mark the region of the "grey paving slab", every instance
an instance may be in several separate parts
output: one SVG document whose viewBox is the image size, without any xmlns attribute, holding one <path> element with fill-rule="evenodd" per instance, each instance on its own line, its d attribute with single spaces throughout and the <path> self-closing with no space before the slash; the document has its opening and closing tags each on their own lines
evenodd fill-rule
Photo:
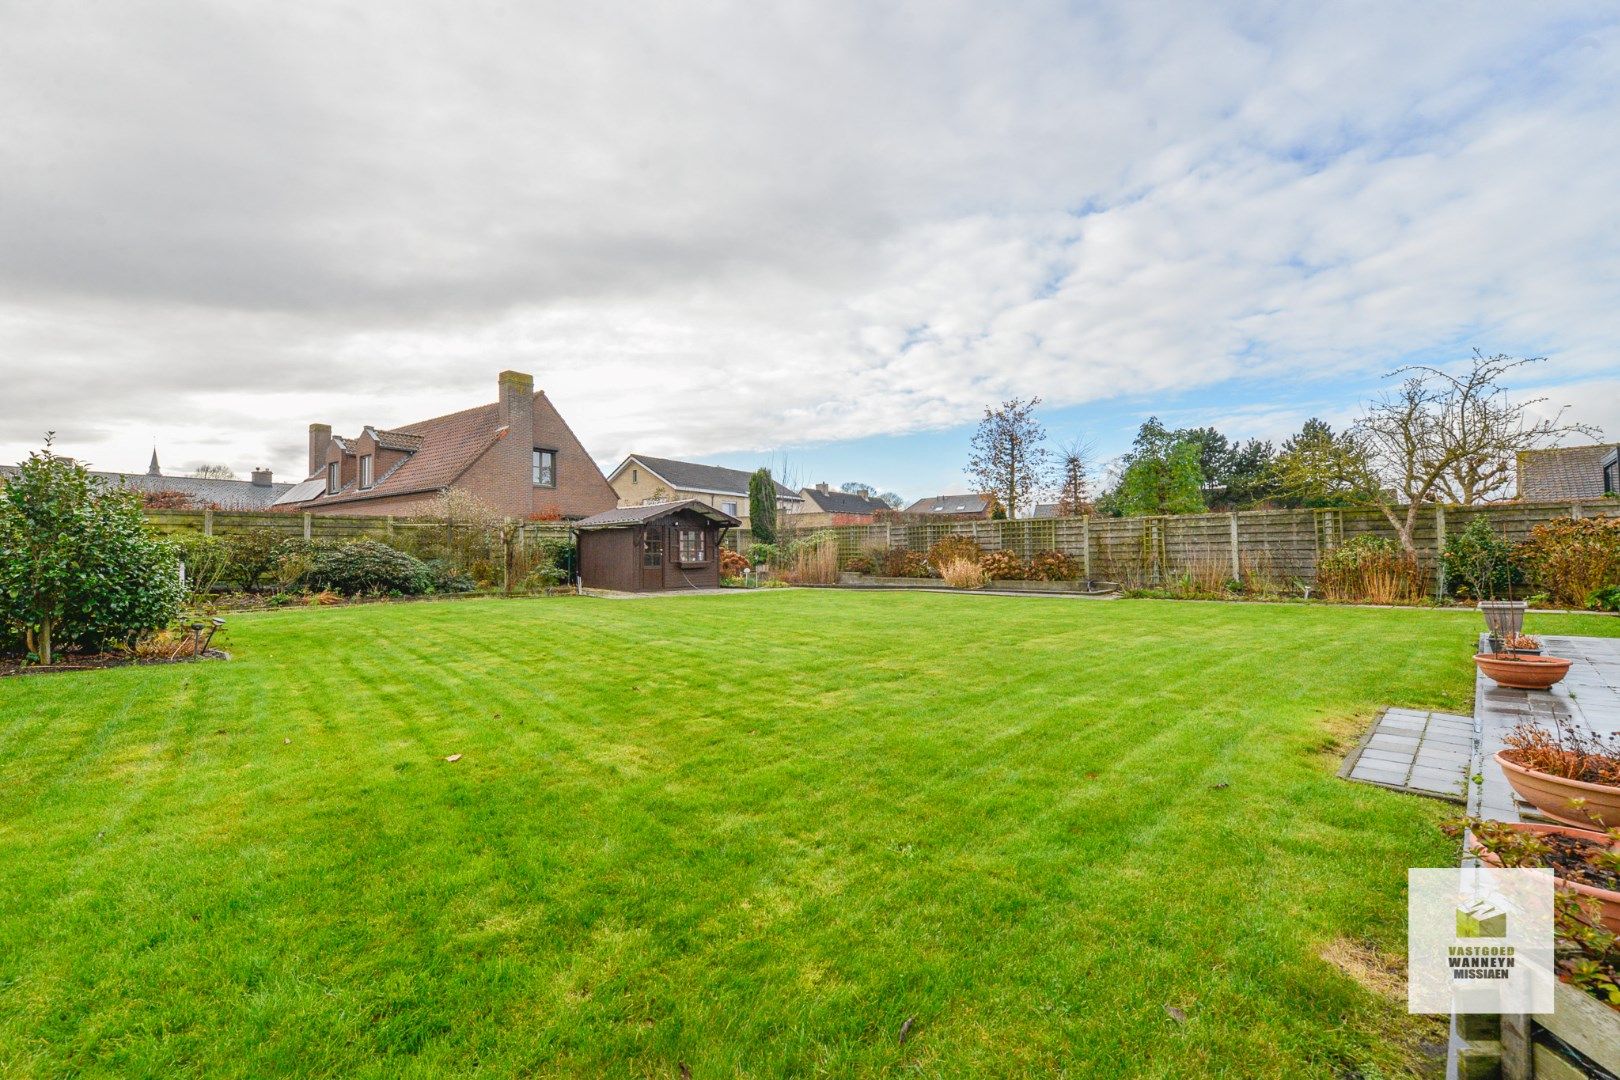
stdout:
<svg viewBox="0 0 1620 1080">
<path fill-rule="evenodd" d="M 1417 710 L 1392 708 L 1382 713 L 1357 750 L 1349 756 L 1340 776 L 1405 792 L 1464 802 L 1466 781 L 1472 762 L 1472 718 Z"/>
<path fill-rule="evenodd" d="M 1476 675 L 1475 720 L 1478 742 L 1473 769 L 1483 781 L 1470 787 L 1469 813 L 1504 820 L 1540 820 L 1539 815 L 1529 806 L 1518 801 L 1493 755 L 1504 747 L 1503 736 L 1520 723 L 1533 720 L 1546 724 L 1555 718 L 1570 721 L 1602 734 L 1620 733 L 1620 638 L 1544 636 L 1544 653 L 1572 659 L 1572 666 L 1565 680 L 1548 691 L 1530 691 L 1501 688 L 1482 674 Z"/>
</svg>

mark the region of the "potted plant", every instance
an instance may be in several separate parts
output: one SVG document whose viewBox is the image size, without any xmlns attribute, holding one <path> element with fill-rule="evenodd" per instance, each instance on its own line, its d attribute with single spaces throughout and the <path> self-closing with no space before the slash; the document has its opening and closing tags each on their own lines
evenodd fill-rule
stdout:
<svg viewBox="0 0 1620 1080">
<path fill-rule="evenodd" d="M 1564 658 L 1504 651 L 1478 653 L 1473 657 L 1478 669 L 1502 687 L 1532 690 L 1546 690 L 1565 678 L 1572 662 Z"/>
<path fill-rule="evenodd" d="M 1489 865 L 1512 868 L 1548 868 L 1554 871 L 1556 888 L 1596 904 L 1595 913 L 1602 925 L 1612 932 L 1620 933 L 1620 828 L 1605 833 L 1559 825 L 1470 819 L 1444 826 L 1449 835 L 1458 835 L 1466 828 L 1470 852 Z"/>
<path fill-rule="evenodd" d="M 1503 642 L 1503 650 L 1515 655 L 1528 655 L 1539 656 L 1542 652 L 1542 643 L 1540 639 L 1530 635 L 1520 633 L 1512 635 Z"/>
<path fill-rule="evenodd" d="M 1494 756 L 1515 792 L 1546 816 L 1558 822 L 1578 828 L 1606 829 L 1620 826 L 1620 735 L 1602 736 L 1555 716 L 1552 731 L 1534 722 L 1517 725 L 1504 739 L 1505 747 Z"/>
<path fill-rule="evenodd" d="M 1493 652 L 1501 649 L 1497 643 L 1522 632 L 1526 602 L 1498 597 L 1507 595 L 1511 582 L 1511 547 L 1492 528 L 1485 516 L 1479 515 L 1463 530 L 1446 541 L 1442 555 L 1447 574 L 1464 582 L 1476 600 L 1493 641 Z"/>
</svg>

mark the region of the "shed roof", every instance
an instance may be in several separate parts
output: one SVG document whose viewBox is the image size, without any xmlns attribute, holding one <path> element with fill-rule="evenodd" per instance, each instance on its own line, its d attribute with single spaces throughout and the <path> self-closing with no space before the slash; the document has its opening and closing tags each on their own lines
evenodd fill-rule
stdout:
<svg viewBox="0 0 1620 1080">
<path fill-rule="evenodd" d="M 633 526 L 650 522 L 683 510 L 690 510 L 724 526 L 733 527 L 741 525 L 739 520 L 696 499 L 613 509 L 581 520 L 574 526 L 581 530 L 607 529 Z"/>
</svg>

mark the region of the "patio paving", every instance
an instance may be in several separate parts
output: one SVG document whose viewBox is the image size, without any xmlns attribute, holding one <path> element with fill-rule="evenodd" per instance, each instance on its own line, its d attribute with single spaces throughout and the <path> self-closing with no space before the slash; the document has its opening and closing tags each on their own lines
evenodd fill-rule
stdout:
<svg viewBox="0 0 1620 1080">
<path fill-rule="evenodd" d="M 1474 756 L 1475 726 L 1474 718 L 1432 711 L 1389 708 L 1378 719 L 1359 747 L 1348 757 L 1339 774 L 1345 778 L 1406 792 L 1445 799 L 1461 804 L 1465 802 L 1467 781 Z"/>
<path fill-rule="evenodd" d="M 1478 741 L 1472 773 L 1483 781 L 1470 787 L 1469 814 L 1507 821 L 1546 820 L 1516 798 L 1493 755 L 1504 747 L 1503 736 L 1519 723 L 1536 719 L 1548 724 L 1555 717 L 1573 721 L 1603 735 L 1620 732 L 1620 638 L 1543 636 L 1544 653 L 1573 660 L 1567 678 L 1547 692 L 1501 688 L 1482 674 L 1476 675 L 1475 714 Z"/>
</svg>

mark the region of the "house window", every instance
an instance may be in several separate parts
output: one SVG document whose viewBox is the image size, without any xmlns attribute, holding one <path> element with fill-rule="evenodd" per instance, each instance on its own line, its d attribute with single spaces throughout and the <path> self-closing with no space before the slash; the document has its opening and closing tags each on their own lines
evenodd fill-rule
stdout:
<svg viewBox="0 0 1620 1080">
<path fill-rule="evenodd" d="M 663 560 L 663 537 L 660 531 L 649 529 L 645 535 L 643 549 L 643 566 L 649 568 L 661 567 Z"/>
<path fill-rule="evenodd" d="M 373 455 L 360 455 L 359 462 L 359 486 L 363 489 L 368 489 L 373 486 Z"/>
<path fill-rule="evenodd" d="M 702 563 L 706 561 L 703 530 L 683 529 L 679 533 L 679 558 L 682 563 Z"/>
<path fill-rule="evenodd" d="M 632 485 L 638 484 L 638 470 L 632 468 L 631 473 L 631 479 Z"/>
<path fill-rule="evenodd" d="M 327 465 L 327 490 L 328 494 L 336 494 L 340 489 L 340 464 L 337 462 L 332 462 Z"/>
<path fill-rule="evenodd" d="M 556 452 L 548 449 L 534 448 L 532 462 L 532 485 L 539 487 L 556 488 L 556 479 L 555 462 Z"/>
<path fill-rule="evenodd" d="M 1603 490 L 1605 495 L 1620 493 L 1620 451 L 1615 454 L 1613 453 L 1603 467 Z"/>
<path fill-rule="evenodd" d="M 723 512 L 734 517 L 738 517 L 738 503 L 734 501 L 721 503 L 721 508 Z"/>
</svg>

